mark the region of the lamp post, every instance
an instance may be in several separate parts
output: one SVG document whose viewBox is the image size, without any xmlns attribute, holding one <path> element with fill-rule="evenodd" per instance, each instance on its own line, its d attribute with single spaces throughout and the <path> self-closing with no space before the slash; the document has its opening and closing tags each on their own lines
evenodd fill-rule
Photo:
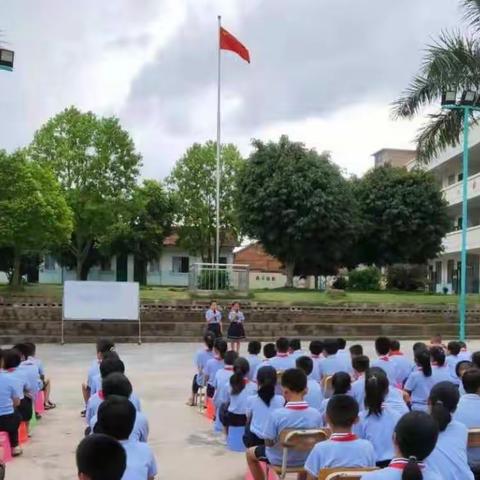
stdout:
<svg viewBox="0 0 480 480">
<path fill-rule="evenodd" d="M 443 93 L 442 98 L 442 108 L 452 110 L 463 110 L 463 154 L 462 169 L 463 173 L 462 184 L 462 229 L 461 252 L 460 294 L 459 301 L 459 337 L 461 341 L 465 341 L 466 319 L 466 291 L 467 269 L 467 240 L 468 218 L 468 193 L 469 149 L 469 124 L 470 116 L 472 111 L 480 111 L 480 97 L 475 91 L 467 90 L 463 92 L 459 101 L 457 98 L 457 92 L 453 90 L 448 90 Z"/>
<path fill-rule="evenodd" d="M 9 71 L 13 71 L 14 59 L 14 51 L 2 48 L 0 48 L 0 69 L 3 70 Z"/>
</svg>

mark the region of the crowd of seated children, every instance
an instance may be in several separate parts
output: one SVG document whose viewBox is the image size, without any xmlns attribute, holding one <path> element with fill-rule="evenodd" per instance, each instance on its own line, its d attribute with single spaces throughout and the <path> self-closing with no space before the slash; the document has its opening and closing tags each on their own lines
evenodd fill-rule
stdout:
<svg viewBox="0 0 480 480">
<path fill-rule="evenodd" d="M 271 366 L 270 361 L 273 358 L 277 355 L 276 345 L 273 343 L 268 343 L 263 346 L 263 356 L 264 358 L 262 362 L 258 364 L 258 365 L 253 376 L 253 382 L 256 379 L 259 369 L 264 366 Z"/>
</svg>

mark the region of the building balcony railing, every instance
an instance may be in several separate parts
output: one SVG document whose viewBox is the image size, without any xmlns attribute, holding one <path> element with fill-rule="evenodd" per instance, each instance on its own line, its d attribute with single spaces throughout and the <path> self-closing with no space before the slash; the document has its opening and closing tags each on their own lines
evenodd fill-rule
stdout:
<svg viewBox="0 0 480 480">
<path fill-rule="evenodd" d="M 462 202 L 463 195 L 462 182 L 458 182 L 442 189 L 443 194 L 449 205 L 453 205 L 458 204 Z M 468 178 L 468 198 L 469 200 L 478 196 L 480 196 L 480 173 L 478 173 L 473 175 Z"/>
<path fill-rule="evenodd" d="M 461 240 L 462 234 L 461 230 L 453 232 L 447 234 L 443 241 L 444 250 L 444 254 L 452 253 L 456 253 L 461 251 Z M 467 250 L 480 249 L 480 225 L 475 226 L 467 228 Z"/>
</svg>

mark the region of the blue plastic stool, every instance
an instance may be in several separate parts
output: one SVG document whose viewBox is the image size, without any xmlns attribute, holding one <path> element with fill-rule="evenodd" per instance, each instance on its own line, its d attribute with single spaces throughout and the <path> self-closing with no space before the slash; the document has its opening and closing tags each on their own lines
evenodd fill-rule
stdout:
<svg viewBox="0 0 480 480">
<path fill-rule="evenodd" d="M 229 426 L 228 431 L 227 440 L 227 444 L 228 448 L 232 451 L 244 453 L 246 450 L 245 446 L 243 442 L 243 438 L 245 431 L 245 426 L 239 427 L 235 427 Z"/>
<path fill-rule="evenodd" d="M 220 420 L 219 415 L 217 415 L 214 422 L 214 431 L 217 432 L 222 432 L 224 429 L 224 427 Z"/>
</svg>

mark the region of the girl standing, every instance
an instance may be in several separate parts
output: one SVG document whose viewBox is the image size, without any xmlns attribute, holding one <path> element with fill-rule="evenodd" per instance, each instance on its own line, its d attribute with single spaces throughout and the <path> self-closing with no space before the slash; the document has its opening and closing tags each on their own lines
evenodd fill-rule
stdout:
<svg viewBox="0 0 480 480">
<path fill-rule="evenodd" d="M 238 353 L 240 349 L 240 341 L 245 339 L 245 335 L 244 324 L 245 318 L 244 314 L 240 310 L 240 306 L 239 302 L 234 302 L 228 317 L 230 324 L 228 330 L 227 336 L 230 343 L 230 349 Z"/>
<path fill-rule="evenodd" d="M 215 336 L 216 339 L 222 336 L 222 326 L 221 322 L 222 316 L 221 312 L 218 307 L 216 301 L 211 301 L 210 308 L 206 312 L 205 317 L 207 325 L 207 331 L 211 331 Z"/>
</svg>

